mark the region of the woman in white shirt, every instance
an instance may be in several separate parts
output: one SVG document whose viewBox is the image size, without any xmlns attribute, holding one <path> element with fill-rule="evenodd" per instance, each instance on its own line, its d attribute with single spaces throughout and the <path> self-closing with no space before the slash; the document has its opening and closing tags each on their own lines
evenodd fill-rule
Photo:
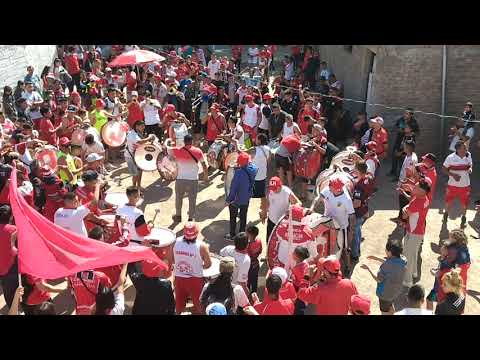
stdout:
<svg viewBox="0 0 480 360">
<path fill-rule="evenodd" d="M 287 114 L 285 124 L 284 122 L 282 133 L 282 138 L 285 138 L 286 136 L 296 134 L 296 135 L 301 136 L 301 131 L 298 125 L 298 124 L 293 122 L 293 117 L 291 114 Z"/>
<path fill-rule="evenodd" d="M 94 315 L 123 315 L 125 310 L 125 304 L 124 291 L 127 269 L 128 264 L 124 264 L 117 283 L 111 288 L 100 286 L 97 293 L 96 298 L 96 303 L 93 312 Z"/>
<path fill-rule="evenodd" d="M 143 111 L 144 115 L 145 131 L 147 135 L 154 134 L 160 139 L 162 136 L 161 122 L 159 112 L 160 108 L 160 104 L 155 100 L 151 99 L 151 94 L 148 90 L 145 93 L 145 100 L 140 103 L 140 107 Z"/>
<path fill-rule="evenodd" d="M 258 134 L 256 140 L 256 144 L 255 151 L 253 159 L 253 163 L 257 166 L 258 170 L 255 180 L 253 190 L 253 198 L 261 198 L 261 211 L 266 211 L 266 182 L 268 169 L 268 165 L 270 157 L 270 149 L 267 145 L 267 136 L 264 134 Z"/>
</svg>

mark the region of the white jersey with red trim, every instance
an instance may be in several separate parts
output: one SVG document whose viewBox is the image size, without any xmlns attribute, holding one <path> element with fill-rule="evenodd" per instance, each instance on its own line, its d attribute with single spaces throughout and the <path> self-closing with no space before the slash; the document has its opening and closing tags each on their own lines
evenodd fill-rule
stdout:
<svg viewBox="0 0 480 360">
<path fill-rule="evenodd" d="M 449 176 L 448 185 L 458 187 L 465 187 L 470 186 L 470 170 L 473 166 L 471 153 L 467 151 L 466 155 L 462 158 L 455 153 L 453 153 L 447 156 L 443 164 L 452 174 L 456 174 L 460 176 L 460 180 L 456 181 L 452 176 Z"/>
<path fill-rule="evenodd" d="M 138 243 L 144 240 L 144 236 L 148 235 L 149 231 L 148 226 L 145 221 L 143 211 L 134 206 L 125 205 L 117 209 L 117 214 L 125 217 L 128 227 L 128 231 L 130 235 L 130 245 L 139 245 Z"/>
<path fill-rule="evenodd" d="M 183 236 L 177 239 L 174 247 L 174 251 L 175 277 L 182 277 L 186 278 L 195 277 L 203 277 L 203 260 L 200 253 L 200 248 L 203 242 L 198 240 L 194 242 L 188 242 L 184 240 Z"/>
</svg>

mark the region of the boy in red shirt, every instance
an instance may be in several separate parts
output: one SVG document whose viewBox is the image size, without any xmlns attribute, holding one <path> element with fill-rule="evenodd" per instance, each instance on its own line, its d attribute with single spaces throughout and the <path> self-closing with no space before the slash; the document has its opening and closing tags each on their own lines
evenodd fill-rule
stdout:
<svg viewBox="0 0 480 360">
<path fill-rule="evenodd" d="M 303 246 L 297 246 L 294 250 L 292 257 L 295 263 L 294 267 L 291 270 L 291 280 L 296 291 L 298 292 L 301 287 L 308 287 L 309 283 L 309 265 L 307 260 L 310 256 L 309 252 L 307 248 Z M 305 315 L 306 304 L 301 300 L 297 298 L 295 301 L 295 315 Z"/>
<path fill-rule="evenodd" d="M 61 122 L 58 127 L 54 127 L 52 120 L 52 113 L 49 107 L 44 107 L 39 110 L 42 116 L 38 123 L 39 131 L 39 139 L 43 141 L 47 141 L 49 145 L 57 146 L 58 138 L 57 133 L 62 126 Z"/>
<path fill-rule="evenodd" d="M 254 302 L 254 308 L 258 313 L 260 315 L 293 315 L 294 311 L 294 302 L 290 299 L 285 300 L 280 297 L 279 293 L 282 286 L 282 282 L 281 278 L 277 275 L 272 274 L 268 277 L 266 281 L 267 297 L 263 302 L 260 302 L 256 293 L 252 293 L 252 298 Z"/>
<path fill-rule="evenodd" d="M 372 129 L 373 134 L 370 140 L 376 142 L 377 146 L 375 151 L 379 159 L 384 159 L 388 152 L 388 134 L 387 129 L 383 128 L 384 122 L 383 118 L 378 116 L 370 120 L 370 126 Z"/>
<path fill-rule="evenodd" d="M 258 238 L 259 230 L 257 226 L 249 226 L 246 230 L 247 237 L 248 239 L 247 252 L 251 260 L 250 267 L 248 274 L 247 286 L 251 294 L 252 293 L 257 292 L 258 282 L 258 275 L 260 266 L 258 258 L 262 252 L 262 244 L 260 238 Z"/>
<path fill-rule="evenodd" d="M 226 121 L 224 115 L 220 111 L 220 105 L 214 102 L 210 108 L 210 112 L 207 116 L 201 123 L 207 125 L 207 130 L 205 138 L 207 140 L 208 146 L 211 146 L 216 139 L 226 128 Z"/>
</svg>

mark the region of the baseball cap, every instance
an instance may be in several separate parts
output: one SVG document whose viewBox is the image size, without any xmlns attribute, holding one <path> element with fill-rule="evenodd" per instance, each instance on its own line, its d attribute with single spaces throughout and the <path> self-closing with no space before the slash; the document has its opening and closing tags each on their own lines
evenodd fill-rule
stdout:
<svg viewBox="0 0 480 360">
<path fill-rule="evenodd" d="M 198 224 L 194 222 L 187 222 L 184 226 L 184 238 L 188 240 L 193 240 L 198 236 L 199 230 Z"/>
<path fill-rule="evenodd" d="M 90 154 L 86 157 L 86 161 L 90 163 L 91 162 L 97 161 L 103 159 L 103 156 L 100 155 L 96 153 L 92 153 Z"/>
<path fill-rule="evenodd" d="M 263 95 L 263 100 L 270 100 L 274 98 L 269 94 L 267 93 Z"/>
<path fill-rule="evenodd" d="M 242 167 L 247 166 L 250 160 L 250 156 L 248 153 L 244 152 L 240 152 L 238 156 L 237 161 L 238 166 Z"/>
<path fill-rule="evenodd" d="M 318 261 L 318 267 L 332 274 L 336 274 L 340 272 L 341 266 L 339 260 L 334 256 L 336 255 L 331 255 L 325 258 L 320 258 Z"/>
<path fill-rule="evenodd" d="M 473 107 L 473 103 L 469 101 L 468 101 L 465 105 L 472 107 Z"/>
<path fill-rule="evenodd" d="M 209 305 L 208 305 L 206 309 L 206 314 L 209 315 L 227 315 L 227 313 L 226 309 L 224 305 L 220 303 L 213 303 Z"/>
<path fill-rule="evenodd" d="M 430 153 L 425 154 L 422 158 L 422 160 L 427 161 L 433 164 L 435 164 L 437 160 L 437 158 L 434 154 Z"/>
<path fill-rule="evenodd" d="M 66 137 L 61 137 L 59 141 L 59 145 L 63 146 L 67 146 L 70 145 L 71 141 Z"/>
<path fill-rule="evenodd" d="M 246 102 L 251 101 L 253 100 L 253 96 L 251 95 L 246 95 L 245 97 L 245 101 L 248 101 Z"/>
<path fill-rule="evenodd" d="M 377 144 L 376 141 L 370 141 L 365 144 L 365 145 L 368 150 L 375 150 L 377 148 Z"/>
<path fill-rule="evenodd" d="M 275 176 L 271 178 L 269 182 L 269 190 L 274 191 L 276 191 L 281 188 L 282 184 L 282 182 L 280 178 L 276 176 Z"/>
<path fill-rule="evenodd" d="M 86 170 L 82 175 L 82 179 L 84 182 L 89 181 L 95 180 L 98 179 L 98 174 L 96 171 L 92 170 Z"/>
<path fill-rule="evenodd" d="M 159 278 L 163 271 L 164 272 L 168 270 L 168 269 L 167 265 L 162 261 L 159 263 L 149 260 L 146 260 L 142 261 L 142 271 L 144 276 L 150 278 Z"/>
<path fill-rule="evenodd" d="M 136 91 L 132 91 L 131 94 L 132 98 L 134 96 L 138 96 L 138 92 Z"/>
<path fill-rule="evenodd" d="M 375 123 L 380 125 L 383 126 L 384 122 L 383 118 L 378 116 L 372 119 L 370 119 L 370 121 L 371 123 Z"/>
<path fill-rule="evenodd" d="M 112 69 L 110 67 L 106 67 L 105 70 L 105 72 L 112 72 Z"/>
<path fill-rule="evenodd" d="M 219 267 L 220 273 L 233 273 L 235 266 L 235 259 L 232 257 L 226 256 L 228 257 L 224 257 L 220 260 L 220 264 Z"/>
<path fill-rule="evenodd" d="M 334 178 L 329 180 L 329 186 L 333 188 L 336 191 L 341 191 L 345 185 L 345 183 L 341 178 L 337 177 Z"/>
<path fill-rule="evenodd" d="M 371 300 L 370 300 L 369 296 L 356 294 L 357 295 L 352 295 L 350 301 L 350 310 L 352 314 L 357 315 L 369 315 L 370 313 Z"/>
<path fill-rule="evenodd" d="M 282 281 L 282 285 L 285 284 L 286 281 L 288 277 L 288 275 L 285 269 L 281 267 L 274 267 L 272 270 L 271 274 L 274 275 L 276 275 L 280 277 Z"/>
</svg>

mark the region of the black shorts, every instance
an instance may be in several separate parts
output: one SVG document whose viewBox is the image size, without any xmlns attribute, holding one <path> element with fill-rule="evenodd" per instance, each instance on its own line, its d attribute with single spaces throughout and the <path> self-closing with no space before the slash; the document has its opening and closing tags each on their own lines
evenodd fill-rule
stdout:
<svg viewBox="0 0 480 360">
<path fill-rule="evenodd" d="M 253 193 L 253 198 L 262 198 L 266 196 L 266 179 L 262 180 L 259 180 L 254 182 Z"/>
<path fill-rule="evenodd" d="M 390 311 L 393 304 L 393 301 L 388 301 L 380 299 L 379 300 L 379 305 L 381 312 L 388 312 Z"/>
<path fill-rule="evenodd" d="M 276 169 L 281 168 L 285 171 L 289 171 L 291 170 L 291 166 L 289 158 L 281 156 L 277 154 L 275 154 L 275 159 Z"/>
</svg>

